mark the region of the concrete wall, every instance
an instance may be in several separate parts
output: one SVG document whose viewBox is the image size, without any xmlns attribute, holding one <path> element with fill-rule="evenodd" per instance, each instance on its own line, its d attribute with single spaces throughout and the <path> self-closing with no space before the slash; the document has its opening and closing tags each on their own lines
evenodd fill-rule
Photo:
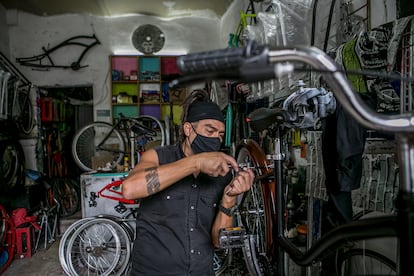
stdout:
<svg viewBox="0 0 414 276">
<path fill-rule="evenodd" d="M 6 11 L 2 5 L 0 5 L 0 52 L 2 53 L 8 57 L 9 55 L 9 35 L 8 28 L 7 24 Z"/>
<path fill-rule="evenodd" d="M 131 35 L 135 28 L 143 24 L 153 24 L 160 27 L 166 35 L 166 41 L 163 51 L 158 54 L 202 51 L 227 47 L 230 33 L 235 33 L 240 19 L 240 11 L 245 11 L 249 2 L 245 0 L 238 0 L 233 2 L 227 12 L 220 18 L 204 16 L 199 18 L 195 16 L 169 20 L 142 15 L 133 15 L 118 17 L 100 17 L 78 14 L 71 14 L 45 17 L 32 15 L 24 12 L 10 11 L 5 14 L 4 8 L 0 6 L 0 50 L 9 54 L 12 61 L 19 57 L 31 57 L 42 53 L 42 47 L 50 48 L 65 40 L 74 36 L 95 34 L 102 43 L 89 50 L 80 64 L 89 66 L 76 71 L 69 69 L 51 69 L 47 71 L 34 70 L 30 67 L 17 66 L 36 86 L 67 86 L 92 85 L 94 93 L 94 109 L 110 109 L 110 85 L 109 55 L 131 53 L 138 54 L 131 42 Z M 379 5 L 372 5 L 371 20 L 372 27 L 395 19 L 395 0 L 388 0 L 385 11 L 384 2 Z M 51 56 L 55 64 L 68 65 L 79 57 L 80 49 L 76 47 L 65 47 Z M 256 11 L 260 11 L 260 5 Z"/>
</svg>

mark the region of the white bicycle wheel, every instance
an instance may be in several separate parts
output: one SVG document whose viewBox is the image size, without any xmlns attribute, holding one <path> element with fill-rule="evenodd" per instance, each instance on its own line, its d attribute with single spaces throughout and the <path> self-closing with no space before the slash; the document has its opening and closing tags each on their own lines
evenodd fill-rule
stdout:
<svg viewBox="0 0 414 276">
<path fill-rule="evenodd" d="M 75 162 L 83 171 L 93 171 L 102 168 L 107 168 L 114 169 L 118 163 L 119 165 L 123 159 L 126 148 L 124 137 L 122 135 L 118 130 L 114 129 L 111 124 L 104 122 L 95 122 L 80 129 L 74 136 L 72 144 L 72 154 Z"/>
<path fill-rule="evenodd" d="M 110 219 L 102 218 L 96 218 L 86 222 L 75 230 L 67 246 L 66 253 L 66 260 L 70 275 L 123 275 L 129 263 L 131 246 L 129 236 L 120 224 Z"/>
<path fill-rule="evenodd" d="M 58 253 L 59 255 L 59 260 L 62 268 L 67 275 L 70 275 L 70 271 L 67 264 L 66 257 L 67 246 L 75 231 L 82 225 L 86 222 L 92 220 L 90 219 L 94 219 L 91 216 L 90 218 L 86 218 L 79 220 L 74 223 L 70 225 L 64 233 L 60 240 Z"/>
</svg>

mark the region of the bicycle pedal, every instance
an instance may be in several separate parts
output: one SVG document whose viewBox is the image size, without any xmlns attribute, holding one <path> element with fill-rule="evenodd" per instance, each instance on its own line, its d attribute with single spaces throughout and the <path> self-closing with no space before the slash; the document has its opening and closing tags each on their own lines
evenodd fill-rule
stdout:
<svg viewBox="0 0 414 276">
<path fill-rule="evenodd" d="M 242 227 L 233 227 L 229 228 L 223 228 L 219 230 L 219 245 L 221 249 L 238 248 L 242 248 L 246 242 L 244 241 L 248 239 L 248 235 L 246 233 L 245 229 Z"/>
</svg>

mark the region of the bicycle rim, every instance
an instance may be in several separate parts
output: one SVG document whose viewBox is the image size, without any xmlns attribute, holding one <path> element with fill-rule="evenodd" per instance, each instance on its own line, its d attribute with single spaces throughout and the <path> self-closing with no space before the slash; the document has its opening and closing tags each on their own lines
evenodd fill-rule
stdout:
<svg viewBox="0 0 414 276">
<path fill-rule="evenodd" d="M 92 218 L 85 218 L 77 221 L 73 224 L 70 225 L 66 230 L 60 240 L 59 247 L 59 259 L 61 266 L 66 274 L 70 276 L 70 271 L 67 263 L 66 258 L 67 247 L 71 238 L 78 228 L 86 222 L 91 220 L 94 218 L 90 217 Z"/>
<path fill-rule="evenodd" d="M 71 275 L 123 275 L 129 263 L 130 251 L 131 244 L 128 235 L 122 227 L 116 222 L 112 220 L 103 218 L 95 218 L 79 226 L 72 235 L 66 249 L 66 261 Z"/>
<path fill-rule="evenodd" d="M 113 128 L 113 126 L 104 122 L 95 122 L 80 129 L 74 136 L 72 144 L 72 154 L 75 162 L 83 171 L 91 171 L 106 168 L 113 169 L 122 161 L 126 149 L 124 139 L 120 132 Z"/>
<path fill-rule="evenodd" d="M 0 143 L 0 173 L 1 185 L 0 189 L 5 193 L 18 193 L 23 191 L 24 189 L 22 178 L 24 173 L 24 154 L 19 143 L 9 140 L 5 140 Z M 22 191 L 19 191 L 20 188 Z"/>
<path fill-rule="evenodd" d="M 367 249 L 357 248 L 346 251 L 339 256 L 338 261 L 338 275 L 344 275 L 342 276 L 353 275 L 397 275 L 396 266 L 395 262 L 392 261 L 386 257 L 374 251 Z"/>
<path fill-rule="evenodd" d="M 67 178 L 56 178 L 52 180 L 53 197 L 59 202 L 59 213 L 61 217 L 67 217 L 72 215 L 79 210 L 80 203 L 79 194 L 71 180 Z"/>
<path fill-rule="evenodd" d="M 238 225 L 246 227 L 247 234 L 252 236 L 243 248 L 242 248 L 247 267 L 251 275 L 261 275 L 269 264 L 268 260 L 264 265 L 260 262 L 267 259 L 267 255 L 270 250 L 270 245 L 271 241 L 270 236 L 270 222 L 266 217 L 266 213 L 271 211 L 265 206 L 262 185 L 262 181 L 258 181 L 256 180 L 249 191 L 238 197 L 239 211 L 236 215 Z M 256 144 L 251 141 L 247 141 L 247 143 L 242 146 L 238 146 L 236 153 L 236 159 L 239 164 L 242 163 L 249 164 L 255 167 L 255 175 L 260 177 L 263 173 L 263 163 L 265 163 L 264 154 Z"/>
<path fill-rule="evenodd" d="M 226 269 L 231 262 L 232 258 L 232 250 L 230 249 L 216 249 L 214 253 L 213 262 L 213 269 L 214 271 L 216 276 L 218 276 L 222 274 Z"/>
</svg>

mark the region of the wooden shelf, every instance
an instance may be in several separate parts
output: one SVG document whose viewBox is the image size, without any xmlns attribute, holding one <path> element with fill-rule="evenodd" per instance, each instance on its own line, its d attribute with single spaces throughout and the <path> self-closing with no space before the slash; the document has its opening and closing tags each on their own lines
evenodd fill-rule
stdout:
<svg viewBox="0 0 414 276">
<path fill-rule="evenodd" d="M 112 76 L 111 81 L 112 111 L 112 119 L 118 118 L 120 112 L 128 116 L 150 115 L 162 120 L 173 111 L 174 121 L 178 125 L 182 110 L 181 104 L 187 94 L 187 88 L 185 87 L 174 89 L 169 88 L 169 82 L 179 76 L 179 72 L 176 63 L 177 56 L 154 56 L 112 55 L 110 58 Z M 169 107 L 172 103 L 173 107 Z"/>
</svg>

